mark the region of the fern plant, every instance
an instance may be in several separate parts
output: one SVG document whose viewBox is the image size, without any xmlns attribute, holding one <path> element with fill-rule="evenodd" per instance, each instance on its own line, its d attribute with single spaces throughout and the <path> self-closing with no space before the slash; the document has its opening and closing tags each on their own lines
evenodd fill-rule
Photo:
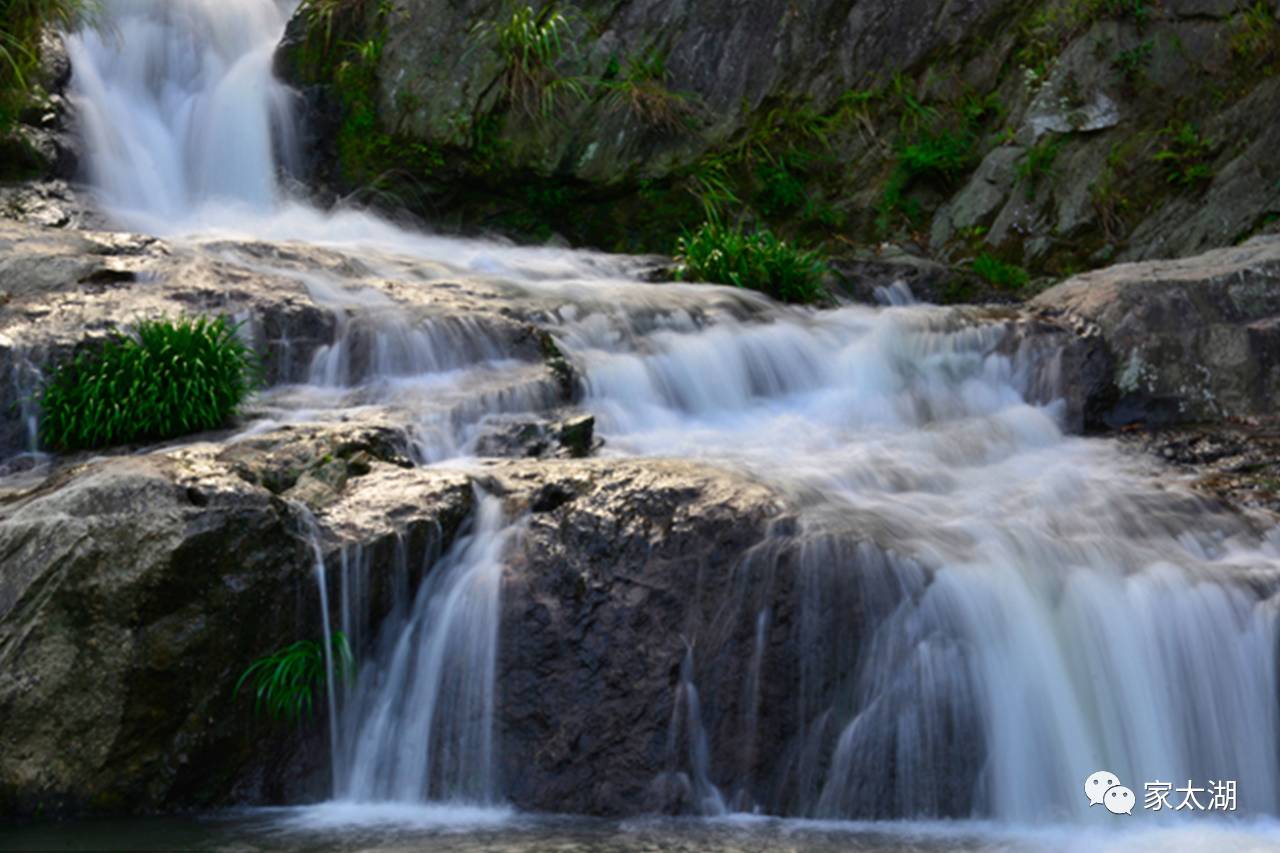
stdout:
<svg viewBox="0 0 1280 853">
<path fill-rule="evenodd" d="M 222 319 L 190 318 L 176 321 L 146 321 L 138 323 L 133 336 L 117 332 L 99 346 L 83 350 L 78 356 L 56 368 L 40 399 L 40 435 L 44 446 L 56 450 L 92 449 L 139 441 L 168 439 L 226 425 L 259 379 L 259 366 L 253 353 L 238 339 L 235 326 Z"/>
<path fill-rule="evenodd" d="M 254 697 L 254 712 L 260 714 L 265 713 L 273 719 L 296 722 L 314 715 L 315 695 L 326 687 L 325 643 L 305 640 L 296 642 L 254 662 L 244 671 L 235 685 L 234 694 L 238 696 L 246 683 L 251 685 Z M 354 661 L 347 636 L 339 630 L 331 634 L 329 650 L 332 656 L 335 680 L 344 681 L 354 673 Z"/>
</svg>

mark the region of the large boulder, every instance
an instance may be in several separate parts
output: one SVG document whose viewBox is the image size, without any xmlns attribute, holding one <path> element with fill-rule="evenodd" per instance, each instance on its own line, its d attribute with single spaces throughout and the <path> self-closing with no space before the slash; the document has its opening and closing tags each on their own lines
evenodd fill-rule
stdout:
<svg viewBox="0 0 1280 853">
<path fill-rule="evenodd" d="M 1187 259 L 1124 264 L 1077 276 L 1043 293 L 1033 301 L 1033 307 L 1065 319 L 1086 334 L 1099 334 L 1112 355 L 1112 372 L 1107 393 L 1112 399 L 1095 399 L 1105 410 L 1103 420 L 1112 427 L 1137 422 L 1154 425 L 1274 414 L 1280 404 L 1280 239 L 1268 237 Z"/>
<path fill-rule="evenodd" d="M 295 517 L 277 497 L 223 471 L 195 473 L 170 457 L 96 461 L 61 472 L 33 488 L 6 493 L 0 521 L 0 813 L 13 814 L 72 811 L 117 812 L 149 810 L 224 800 L 231 789 L 265 800 L 299 793 L 301 771 L 314 764 L 296 733 L 255 724 L 232 697 L 230 686 L 253 657 L 297 639 L 299 628 L 319 620 L 311 563 Z M 279 773 L 280 761 L 293 769 Z"/>
<path fill-rule="evenodd" d="M 202 444 L 134 457 L 101 458 L 53 470 L 44 478 L 5 481 L 0 516 L 0 813 L 13 814 L 74 812 L 129 813 L 252 802 L 297 802 L 329 795 L 326 719 L 298 728 L 254 718 L 250 698 L 233 690 L 240 673 L 256 658 L 295 641 L 323 636 L 315 546 L 335 565 L 351 531 L 339 524 L 320 529 L 309 512 L 337 499 L 317 500 L 316 482 L 329 482 L 334 493 L 357 492 L 348 482 L 404 470 L 378 430 L 286 430 L 237 446 Z M 383 490 L 380 510 L 396 522 L 361 531 L 360 543 L 371 554 L 368 619 L 377 621 L 390 607 L 389 554 L 402 539 L 418 554 L 440 553 L 470 512 L 472 490 L 464 475 L 422 473 L 412 490 Z M 341 476 L 324 477 L 341 465 Z"/>
</svg>

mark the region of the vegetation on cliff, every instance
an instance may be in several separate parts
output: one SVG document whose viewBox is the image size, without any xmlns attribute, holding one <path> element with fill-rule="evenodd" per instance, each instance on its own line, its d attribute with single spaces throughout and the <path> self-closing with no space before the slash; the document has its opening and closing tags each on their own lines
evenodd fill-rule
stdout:
<svg viewBox="0 0 1280 853">
<path fill-rule="evenodd" d="M 306 640 L 297 642 L 258 659 L 245 670 L 236 683 L 234 692 L 238 695 L 247 682 L 251 688 L 255 713 L 265 713 L 273 719 L 297 723 L 313 716 L 316 698 L 327 685 L 327 662 L 331 662 L 335 681 L 345 681 L 354 670 L 354 660 L 348 639 L 342 631 L 334 631 L 330 637 L 327 650 L 326 643 Z"/>
<path fill-rule="evenodd" d="M 497 4 L 440 19 L 420 3 L 381 6 L 369 0 L 311 0 L 299 15 L 283 55 L 294 79 L 338 106 L 327 180 L 340 190 L 450 226 L 506 232 L 533 241 L 559 235 L 574 243 L 621 251 L 674 253 L 678 239 L 714 214 L 747 233 L 766 232 L 832 256 L 867 254 L 886 241 L 966 271 L 987 254 L 1041 282 L 1113 261 L 1192 252 L 1239 240 L 1270 226 L 1280 211 L 1280 174 L 1272 174 L 1259 117 L 1280 99 L 1280 29 L 1273 6 L 1259 2 L 1202 13 L 1146 0 L 988 0 L 938 30 L 889 15 L 883 31 L 842 0 L 825 0 L 805 12 L 735 28 L 700 10 L 658 17 L 644 0 L 618 0 L 603 7 L 568 2 Z M 1189 188 L 1203 192 L 1205 204 L 1192 208 Z M 850 60 L 840 38 L 862 45 Z M 1249 169 L 1264 173 L 1240 191 Z"/>
<path fill-rule="evenodd" d="M 44 95 L 41 74 L 42 39 L 51 28 L 69 28 L 85 8 L 85 0 L 0 0 L 0 178 L 8 177 L 24 168 L 28 160 L 26 147 L 16 133 L 23 114 L 38 104 Z"/>
</svg>

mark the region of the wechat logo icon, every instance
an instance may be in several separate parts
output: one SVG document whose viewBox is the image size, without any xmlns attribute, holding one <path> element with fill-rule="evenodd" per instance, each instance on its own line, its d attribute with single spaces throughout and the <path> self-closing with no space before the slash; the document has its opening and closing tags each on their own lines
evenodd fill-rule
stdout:
<svg viewBox="0 0 1280 853">
<path fill-rule="evenodd" d="M 1109 771 L 1096 771 L 1085 780 L 1084 792 L 1091 806 L 1102 805 L 1111 813 L 1117 815 L 1131 815 L 1136 801 L 1134 792 L 1121 784 L 1117 776 Z"/>
</svg>

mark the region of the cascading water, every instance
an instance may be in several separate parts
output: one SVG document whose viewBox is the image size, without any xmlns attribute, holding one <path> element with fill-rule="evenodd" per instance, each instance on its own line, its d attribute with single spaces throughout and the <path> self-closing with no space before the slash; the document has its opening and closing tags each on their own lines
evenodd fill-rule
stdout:
<svg viewBox="0 0 1280 853">
<path fill-rule="evenodd" d="M 275 203 L 277 150 L 292 156 L 290 92 L 271 75 L 272 54 L 286 23 L 287 5 L 261 0 L 188 0 L 160 3 L 143 0 L 106 0 L 102 10 L 104 26 L 68 37 L 67 44 L 73 67 L 72 98 L 88 156 L 88 172 L 103 204 L 132 225 L 166 229 L 202 205 L 218 204 L 263 209 Z"/>
<path fill-rule="evenodd" d="M 173 219 L 227 229 L 229 204 L 256 208 L 255 233 L 361 247 L 361 261 L 398 270 L 392 253 L 502 280 L 542 307 L 547 326 L 584 377 L 584 399 L 613 455 L 693 457 L 748 472 L 797 498 L 802 546 L 785 565 L 806 584 L 805 618 L 796 626 L 796 729 L 771 778 L 761 778 L 756 726 L 768 694 L 764 673 L 775 623 L 767 601 L 741 603 L 753 653 L 739 664 L 742 721 L 713 719 L 697 680 L 710 657 L 688 651 L 674 685 L 670 774 L 683 774 L 701 809 L 718 812 L 728 791 L 733 807 L 793 815 L 848 818 L 975 816 L 1018 822 L 1093 819 L 1079 788 L 1089 772 L 1110 769 L 1140 791 L 1144 781 L 1235 780 L 1244 813 L 1280 813 L 1276 600 L 1280 540 L 1156 480 L 1157 470 L 1106 442 L 1063 436 L 1055 404 L 1030 403 L 1033 366 L 1002 353 L 1003 328 L 885 293 L 892 308 L 799 312 L 719 288 L 660 288 L 616 281 L 623 265 L 573 253 L 517 249 L 408 234 L 362 214 L 325 215 L 277 201 L 275 152 L 289 148 L 288 98 L 270 74 L 269 54 L 283 27 L 282 7 L 265 0 L 192 0 L 163 4 L 106 0 L 106 29 L 71 38 L 75 93 L 94 184 L 105 204 L 129 223 L 168 231 Z M 519 534 L 484 497 L 471 533 L 434 567 L 409 606 L 393 614 L 340 705 L 335 794 L 348 800 L 414 802 L 433 797 L 500 802 L 494 726 L 496 636 L 504 555 Z M 486 413 L 552 405 L 537 393 L 475 396 L 467 417 L 438 417 L 439 397 L 467 392 L 476 371 L 502 379 L 522 370 L 477 329 L 419 325 L 317 278 L 312 295 L 342 313 L 345 337 L 315 357 L 309 382 L 276 400 L 280 406 L 396 405 L 431 427 L 420 461 L 470 453 L 465 430 Z"/>
<path fill-rule="evenodd" d="M 421 585 L 406 620 L 388 620 L 371 666 L 366 666 L 343 706 L 347 722 L 336 757 L 337 797 L 354 802 L 418 803 L 430 800 L 456 800 L 488 805 L 498 802 L 494 739 L 495 670 L 497 659 L 499 600 L 504 558 L 519 534 L 519 526 L 506 523 L 499 500 L 480 494 L 473 528 L 439 562 Z"/>
</svg>

